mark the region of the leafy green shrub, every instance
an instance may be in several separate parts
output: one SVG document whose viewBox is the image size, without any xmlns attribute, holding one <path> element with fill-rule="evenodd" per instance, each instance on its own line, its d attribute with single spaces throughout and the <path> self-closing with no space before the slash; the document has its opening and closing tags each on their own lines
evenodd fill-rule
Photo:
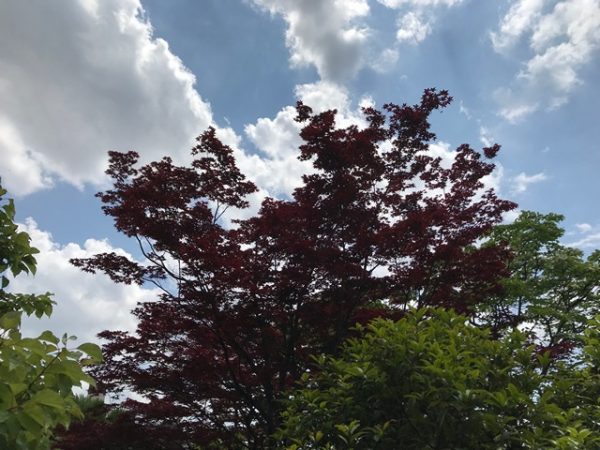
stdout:
<svg viewBox="0 0 600 450">
<path fill-rule="evenodd" d="M 550 371 L 543 370 L 549 361 L 549 354 L 539 355 L 533 346 L 528 346 L 525 334 L 515 331 L 499 340 L 492 339 L 488 331 L 470 325 L 465 317 L 447 311 L 423 309 L 411 312 L 400 321 L 378 320 L 359 330 L 362 336 L 348 341 L 339 357 L 319 357 L 314 373 L 304 375 L 300 388 L 290 394 L 283 417 L 283 425 L 276 436 L 284 447 L 292 449 L 544 449 L 600 448 L 600 411 L 597 400 L 600 387 L 597 368 L 600 361 L 600 321 L 592 321 L 585 338 L 587 345 L 578 366 L 560 362 Z"/>
</svg>

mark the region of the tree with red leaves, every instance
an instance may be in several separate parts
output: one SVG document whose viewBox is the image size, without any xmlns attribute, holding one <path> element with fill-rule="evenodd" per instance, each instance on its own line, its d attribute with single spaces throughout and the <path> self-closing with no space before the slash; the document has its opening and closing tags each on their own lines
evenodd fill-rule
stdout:
<svg viewBox="0 0 600 450">
<path fill-rule="evenodd" d="M 336 127 L 336 110 L 316 114 L 299 101 L 296 120 L 303 125 L 299 159 L 312 162 L 316 172 L 303 176 L 303 183 L 288 200 L 265 199 L 257 215 L 225 228 L 222 218 L 227 209 L 249 207 L 246 197 L 257 189 L 237 168 L 231 148 L 220 142 L 212 128 L 199 137 L 191 167 L 178 167 L 168 158 L 137 168 L 138 154 L 111 152 L 109 170 L 115 187 L 100 194 L 105 214 L 113 217 L 118 230 L 137 241 L 146 260 L 142 265 L 112 253 L 72 262 L 88 272 L 102 271 L 119 283 L 155 284 L 163 291 L 161 297 L 140 304 L 133 312 L 139 322 L 136 334 L 108 330 L 99 335 L 108 341 L 104 348 L 106 363 L 93 373 L 103 394 L 131 391 L 144 396 L 145 402 L 129 400 L 120 406 L 138 431 L 123 448 L 232 448 L 265 449 L 271 445 L 270 437 L 279 425 L 280 398 L 310 365 L 310 354 L 335 354 L 353 326 L 379 316 L 399 317 L 411 306 L 439 306 L 467 314 L 498 289 L 507 255 L 505 247 L 476 245 L 514 204 L 498 198 L 492 190 L 484 190 L 482 179 L 495 168 L 467 144 L 457 147 L 451 165 L 432 155 L 428 147 L 435 138 L 428 121 L 430 113 L 451 103 L 449 93 L 428 88 L 416 106 L 388 104 L 382 110 L 363 108 L 367 126 Z M 483 156 L 493 159 L 500 147 L 483 148 Z M 103 432 L 110 433 L 110 426 L 103 424 Z"/>
</svg>

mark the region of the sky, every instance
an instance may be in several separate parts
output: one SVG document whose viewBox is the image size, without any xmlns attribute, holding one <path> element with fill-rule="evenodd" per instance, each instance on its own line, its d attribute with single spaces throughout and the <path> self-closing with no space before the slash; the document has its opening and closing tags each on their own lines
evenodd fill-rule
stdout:
<svg viewBox="0 0 600 450">
<path fill-rule="evenodd" d="M 285 199 L 298 183 L 307 166 L 296 159 L 299 141 L 293 106 L 299 98 L 318 111 L 336 107 L 342 125 L 361 122 L 361 106 L 417 102 L 424 88 L 448 89 L 455 100 L 449 108 L 431 118 L 438 140 L 431 150 L 450 159 L 456 146 L 467 142 L 477 148 L 496 142 L 502 145 L 495 172 L 487 184 L 524 209 L 565 214 L 565 243 L 588 251 L 600 247 L 600 176 L 600 122 L 597 106 L 600 100 L 600 0 L 88 0 L 1 0 L 0 5 L 0 178 L 17 204 L 17 219 L 39 250 L 37 276 L 14 279 L 11 288 L 21 292 L 54 292 L 57 304 L 51 320 L 27 320 L 24 330 L 33 333 L 49 328 L 60 334 L 68 332 L 90 341 L 103 329 L 134 330 L 135 322 L 129 313 L 138 301 L 152 300 L 157 293 L 145 287 L 117 285 L 101 275 L 87 275 L 69 264 L 68 259 L 112 250 L 137 259 L 134 245 L 114 231 L 111 220 L 103 215 L 95 193 L 110 186 L 105 174 L 108 150 L 136 150 L 145 163 L 169 155 L 178 163 L 188 163 L 195 136 L 214 125 L 220 138 L 234 148 L 239 167 L 261 188 L 251 202 L 254 209 L 266 195 Z"/>
</svg>

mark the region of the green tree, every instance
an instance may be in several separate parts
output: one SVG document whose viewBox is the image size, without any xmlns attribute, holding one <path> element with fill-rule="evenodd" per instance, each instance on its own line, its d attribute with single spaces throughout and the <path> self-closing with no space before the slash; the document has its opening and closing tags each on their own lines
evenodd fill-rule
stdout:
<svg viewBox="0 0 600 450">
<path fill-rule="evenodd" d="M 53 302 L 49 293 L 40 295 L 11 293 L 6 291 L 12 277 L 27 273 L 34 274 L 36 269 L 35 254 L 39 251 L 30 245 L 30 239 L 26 232 L 19 232 L 14 220 L 15 209 L 13 200 L 3 201 L 6 191 L 0 187 L 0 274 L 1 278 L 0 299 L 0 449 L 45 449 L 50 447 L 53 429 L 58 425 L 68 426 L 72 418 L 81 417 L 82 413 L 74 399 L 72 389 L 85 383 L 93 385 L 95 381 L 83 371 L 83 367 L 101 361 L 101 351 L 95 344 L 85 343 L 72 350 L 67 344 L 75 338 L 66 334 L 59 338 L 47 330 L 35 338 L 23 337 L 20 329 L 23 314 L 41 316 L 51 314 Z"/>
<path fill-rule="evenodd" d="M 556 354 L 564 353 L 582 344 L 581 339 L 587 320 L 600 312 L 600 251 L 595 251 L 586 257 L 581 250 L 560 244 L 565 231 L 558 225 L 565 218 L 557 214 L 543 214 L 525 210 L 512 224 L 495 226 L 488 242 L 493 245 L 507 244 L 513 252 L 512 259 L 507 264 L 510 275 L 503 282 L 503 294 L 482 305 L 482 322 L 496 330 L 518 328 L 535 335 L 536 342 Z"/>
<path fill-rule="evenodd" d="M 592 321 L 584 338 L 585 346 L 578 366 L 560 361 L 552 371 L 543 370 L 548 363 L 548 354 L 539 354 L 533 346 L 528 346 L 526 334 L 516 330 L 499 339 L 494 339 L 489 331 L 469 324 L 466 317 L 442 310 L 416 310 L 399 321 L 377 320 L 365 328 L 359 328 L 360 336 L 347 342 L 339 357 L 319 357 L 312 372 L 304 376 L 300 387 L 289 395 L 282 426 L 277 435 L 283 447 L 290 449 L 554 449 L 600 449 L 600 410 L 596 397 L 600 386 L 598 372 L 600 357 L 600 322 Z"/>
</svg>

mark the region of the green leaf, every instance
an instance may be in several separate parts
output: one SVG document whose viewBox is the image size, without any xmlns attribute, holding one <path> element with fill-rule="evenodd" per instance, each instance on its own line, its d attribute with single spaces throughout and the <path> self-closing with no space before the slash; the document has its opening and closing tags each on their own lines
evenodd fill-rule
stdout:
<svg viewBox="0 0 600 450">
<path fill-rule="evenodd" d="M 10 221 L 13 221 L 15 216 L 16 211 L 13 199 L 9 199 L 8 202 L 3 208 L 7 216 Z"/>
<path fill-rule="evenodd" d="M 9 385 L 4 383 L 0 383 L 0 410 L 10 409 L 14 405 L 15 398 L 14 394 Z"/>
<path fill-rule="evenodd" d="M 44 424 L 45 423 L 40 424 L 39 419 L 34 412 L 33 416 L 23 410 L 22 412 L 16 414 L 16 418 L 19 423 L 24 430 L 29 432 L 33 434 L 38 434 L 41 430 Z"/>
<path fill-rule="evenodd" d="M 9 386 L 12 392 L 15 396 L 26 390 L 28 385 L 24 383 L 10 383 Z"/>
<path fill-rule="evenodd" d="M 47 418 L 42 408 L 37 405 L 33 404 L 27 404 L 24 409 L 24 414 L 37 423 L 41 427 L 45 427 L 47 424 Z"/>
<path fill-rule="evenodd" d="M 58 345 L 60 341 L 61 340 L 50 331 L 46 330 L 40 334 L 39 339 L 45 341 L 50 342 L 56 345 Z"/>
<path fill-rule="evenodd" d="M 103 359 L 101 348 L 97 345 L 92 343 L 84 343 L 80 345 L 76 348 L 86 353 L 93 359 L 99 362 Z"/>
<path fill-rule="evenodd" d="M 43 390 L 38 392 L 32 397 L 31 401 L 36 402 L 43 405 L 58 409 L 64 409 L 64 399 L 56 392 L 52 390 L 48 389 Z"/>
<path fill-rule="evenodd" d="M 15 311 L 9 311 L 3 315 L 0 319 L 0 328 L 7 330 L 17 328 L 20 326 L 21 320 L 21 312 Z"/>
<path fill-rule="evenodd" d="M 45 357 L 47 354 L 47 350 L 45 345 L 37 339 L 31 338 L 23 338 L 19 343 L 20 347 L 25 348 L 32 352 L 32 353 L 42 357 Z"/>
</svg>

